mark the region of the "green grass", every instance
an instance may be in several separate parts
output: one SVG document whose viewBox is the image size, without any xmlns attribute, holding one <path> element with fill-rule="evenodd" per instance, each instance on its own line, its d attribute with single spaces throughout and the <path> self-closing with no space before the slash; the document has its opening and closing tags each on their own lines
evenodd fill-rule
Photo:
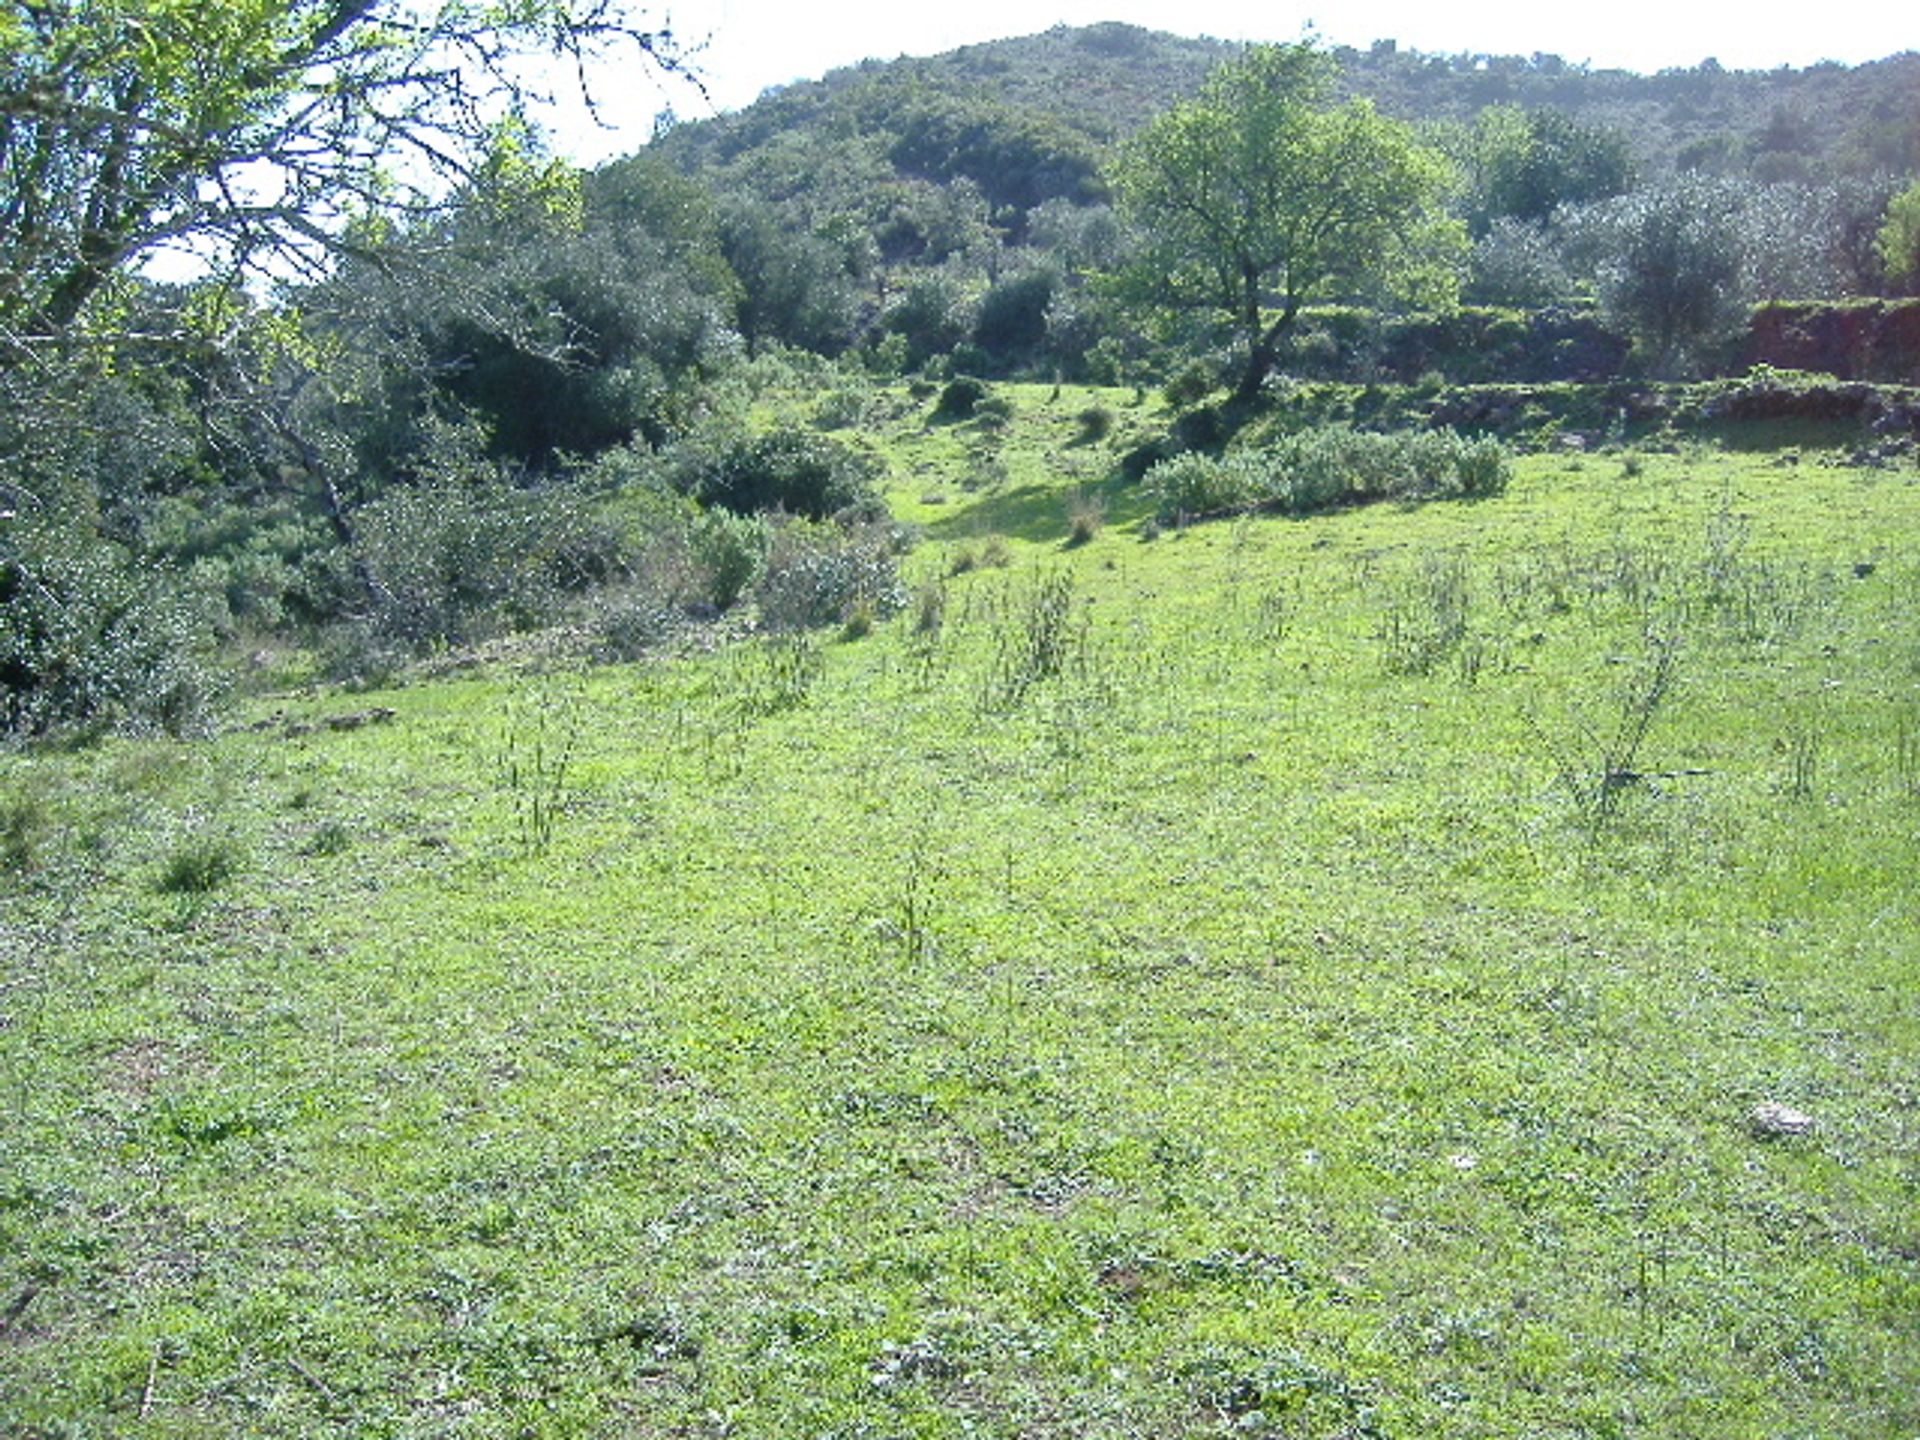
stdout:
<svg viewBox="0 0 1920 1440">
<path fill-rule="evenodd" d="M 25 1435 L 1903 1436 L 1920 1429 L 1920 1016 L 1913 999 L 1920 912 L 1920 482 L 1914 473 L 1718 454 L 1525 460 L 1500 499 L 1194 527 L 1143 540 L 1139 502 L 1098 466 L 1129 444 L 1130 409 L 1085 467 L 1058 464 L 1089 396 L 1016 389 L 999 481 L 964 487 L 964 436 L 902 408 L 877 431 L 903 511 L 931 533 L 914 563 L 947 588 L 936 630 L 908 611 L 856 641 L 765 642 L 625 667 L 469 674 L 373 697 L 283 696 L 291 721 L 380 703 L 395 719 L 351 731 L 272 724 L 192 745 L 126 741 L 0 760 L 18 831 L 0 897 L 0 1432 Z M 1675 680 L 1604 806 L 1592 800 L 1664 643 Z M 1762 1141 L 1745 1118 L 1764 1099 L 1813 1114 L 1809 1138 Z M 169 866 L 210 835 L 236 863 L 182 894 Z M 1007 535 L 1013 564 L 946 576 L 956 546 Z M 1101 532 L 1069 546 L 1068 489 L 1108 495 Z"/>
</svg>

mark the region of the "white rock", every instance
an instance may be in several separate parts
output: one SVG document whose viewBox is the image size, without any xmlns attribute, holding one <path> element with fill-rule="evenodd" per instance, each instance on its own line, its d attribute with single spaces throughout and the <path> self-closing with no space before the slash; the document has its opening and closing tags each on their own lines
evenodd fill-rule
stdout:
<svg viewBox="0 0 1920 1440">
<path fill-rule="evenodd" d="M 1755 1135 L 1764 1138 L 1773 1138 L 1805 1135 L 1812 1131 L 1815 1122 L 1811 1116 L 1777 1101 L 1767 1101 L 1756 1106 L 1748 1117 L 1749 1127 Z"/>
</svg>

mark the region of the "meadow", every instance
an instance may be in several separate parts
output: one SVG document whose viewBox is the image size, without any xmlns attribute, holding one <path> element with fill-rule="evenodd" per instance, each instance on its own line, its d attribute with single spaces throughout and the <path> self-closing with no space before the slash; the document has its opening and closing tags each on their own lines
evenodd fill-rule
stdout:
<svg viewBox="0 0 1920 1440">
<path fill-rule="evenodd" d="M 376 694 L 294 685 L 246 701 L 211 739 L 114 739 L 0 754 L 0 1427 L 21 1436 L 1900 1436 L 1920 1428 L 1920 471 L 1769 437 L 1526 454 L 1494 497 L 1168 524 L 1111 463 L 1149 424 L 1122 393 L 1005 386 L 1012 413 L 937 427 L 900 391 L 838 420 L 889 461 L 892 510 L 920 531 L 903 608 L 832 632 L 690 636 L 634 663 L 587 666 L 560 646 L 455 663 Z M 1811 1117 L 1804 1135 L 1755 1127 L 1769 1101 Z"/>
</svg>

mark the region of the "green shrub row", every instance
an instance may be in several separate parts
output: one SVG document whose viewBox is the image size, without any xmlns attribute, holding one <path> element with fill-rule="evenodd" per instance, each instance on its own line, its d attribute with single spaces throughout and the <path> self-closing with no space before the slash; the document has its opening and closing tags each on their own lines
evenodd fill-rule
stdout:
<svg viewBox="0 0 1920 1440">
<path fill-rule="evenodd" d="M 1465 438 L 1450 430 L 1385 434 L 1331 424 L 1296 433 L 1265 449 L 1236 451 L 1220 457 L 1192 451 L 1159 462 L 1146 473 L 1145 482 L 1162 521 L 1259 510 L 1303 514 L 1378 500 L 1421 500 L 1497 494 L 1505 488 L 1510 472 L 1509 452 L 1495 440 Z"/>
</svg>

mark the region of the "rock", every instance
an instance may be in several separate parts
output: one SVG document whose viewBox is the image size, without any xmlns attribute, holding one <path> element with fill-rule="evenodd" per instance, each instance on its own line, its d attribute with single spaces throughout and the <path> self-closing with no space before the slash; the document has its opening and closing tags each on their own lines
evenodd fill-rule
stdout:
<svg viewBox="0 0 1920 1440">
<path fill-rule="evenodd" d="M 1815 1122 L 1811 1116 L 1777 1101 L 1767 1101 L 1756 1106 L 1748 1116 L 1749 1129 L 1759 1138 L 1770 1139 L 1807 1135 L 1812 1131 Z"/>
</svg>

